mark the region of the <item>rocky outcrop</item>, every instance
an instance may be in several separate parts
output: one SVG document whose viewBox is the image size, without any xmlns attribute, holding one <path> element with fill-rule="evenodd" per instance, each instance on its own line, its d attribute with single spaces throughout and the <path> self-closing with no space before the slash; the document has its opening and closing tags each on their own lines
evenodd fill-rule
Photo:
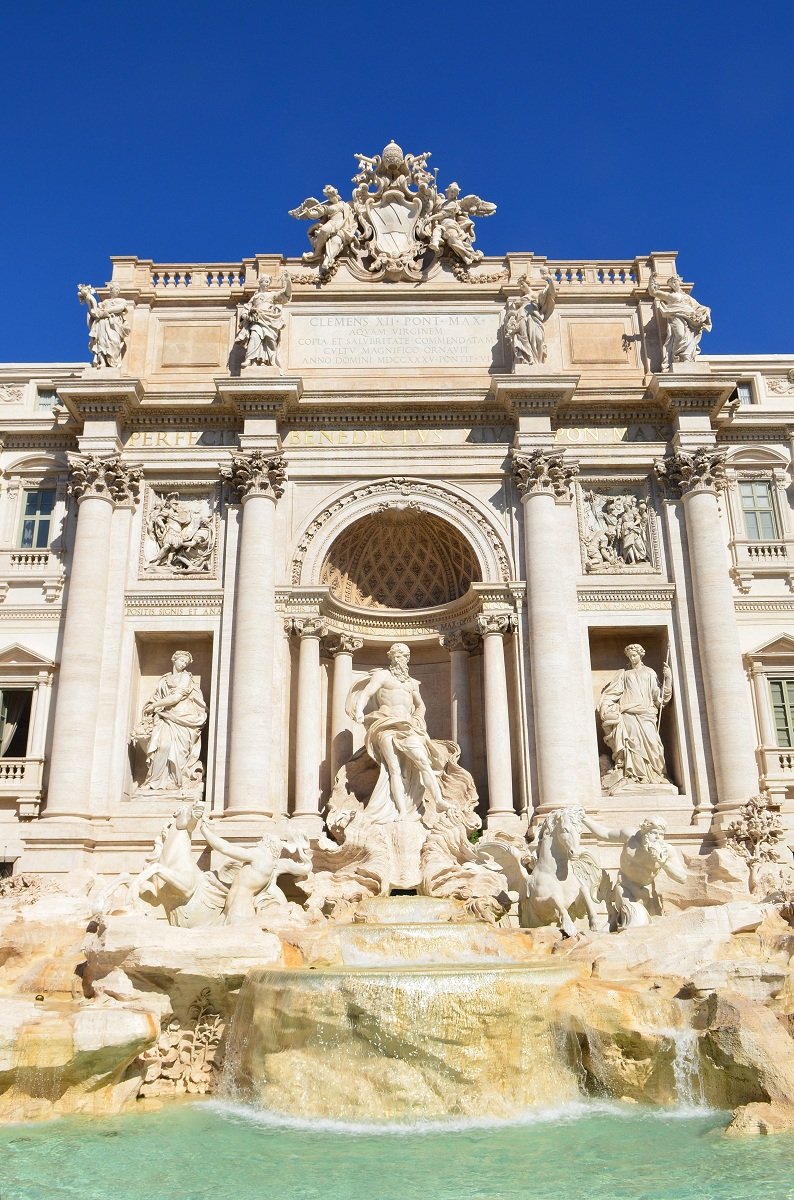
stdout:
<svg viewBox="0 0 794 1200">
<path fill-rule="evenodd" d="M 0 1118 L 11 1120 L 37 1119 L 65 1113 L 106 1114 L 119 1111 L 138 1092 L 142 1073 L 132 1067 L 139 1055 L 158 1038 L 159 1022 L 155 1014 L 118 1005 L 111 1008 L 86 1004 L 75 1006 L 4 997 L 0 1001 Z"/>
</svg>

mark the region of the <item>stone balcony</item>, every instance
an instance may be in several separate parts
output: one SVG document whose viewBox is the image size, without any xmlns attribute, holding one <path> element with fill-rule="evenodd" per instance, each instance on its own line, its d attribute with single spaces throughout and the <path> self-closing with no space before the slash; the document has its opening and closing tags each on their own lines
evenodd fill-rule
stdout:
<svg viewBox="0 0 794 1200">
<path fill-rule="evenodd" d="M 16 804 L 19 820 L 29 820 L 38 816 L 41 802 L 44 759 L 34 757 L 12 758 L 0 758 L 0 804 L 10 799 Z"/>
<path fill-rule="evenodd" d="M 60 597 L 64 584 L 65 576 L 62 558 L 50 549 L 30 549 L 12 548 L 0 550 L 0 602 L 4 601 L 13 585 L 28 587 L 32 584 L 40 584 L 44 600 L 52 604 Z"/>
<path fill-rule="evenodd" d="M 745 594 L 749 593 L 751 584 L 754 579 L 784 578 L 790 590 L 794 591 L 794 538 L 785 537 L 761 541 L 738 538 L 734 538 L 730 543 L 731 565 L 730 574 L 739 591 Z"/>
</svg>

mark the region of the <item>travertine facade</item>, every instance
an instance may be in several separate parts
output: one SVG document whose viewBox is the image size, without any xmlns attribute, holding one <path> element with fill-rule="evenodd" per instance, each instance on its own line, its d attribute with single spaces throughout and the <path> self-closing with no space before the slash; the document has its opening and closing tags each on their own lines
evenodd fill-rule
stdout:
<svg viewBox="0 0 794 1200">
<path fill-rule="evenodd" d="M 305 261 L 264 254 L 233 264 L 173 265 L 116 257 L 107 289 L 80 288 L 89 309 L 92 362 L 0 367 L 0 680 L 5 718 L 0 737 L 0 859 L 15 870 L 137 870 L 178 802 L 201 791 L 230 842 L 248 841 L 285 814 L 310 839 L 319 836 L 338 772 L 363 743 L 364 730 L 344 709 L 351 688 L 383 664 L 390 644 L 406 643 L 433 737 L 456 742 L 477 787 L 484 824 L 514 832 L 561 805 L 577 805 L 609 828 L 638 828 L 649 815 L 664 814 L 669 842 L 694 848 L 718 837 L 749 797 L 765 789 L 781 802 L 784 825 L 794 829 L 794 541 L 789 493 L 794 434 L 794 356 L 709 356 L 710 314 L 677 279 L 674 253 L 651 253 L 626 262 L 556 262 L 522 251 L 491 260 L 472 249 L 475 222 L 494 206 L 451 186 L 439 192 L 425 163 L 392 147 L 361 164 L 351 202 L 329 185 L 324 202 L 308 199 L 295 214 L 317 221 Z M 601 693 L 625 669 L 624 646 L 643 648 L 642 720 L 625 721 L 618 709 L 628 686 Z M 155 695 L 166 705 L 174 692 L 169 734 L 187 771 L 182 785 L 166 744 L 138 725 Z M 652 768 L 626 770 L 623 738 L 642 726 Z M 698 282 L 717 320 L 720 300 Z"/>
</svg>

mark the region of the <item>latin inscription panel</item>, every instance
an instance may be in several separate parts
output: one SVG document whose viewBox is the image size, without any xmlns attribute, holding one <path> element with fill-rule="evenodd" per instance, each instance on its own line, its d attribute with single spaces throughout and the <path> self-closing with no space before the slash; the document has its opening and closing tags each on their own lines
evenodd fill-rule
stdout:
<svg viewBox="0 0 794 1200">
<path fill-rule="evenodd" d="M 329 367 L 340 368 L 399 368 L 447 366 L 491 368 L 496 351 L 499 322 L 499 312 L 478 314 L 443 312 L 318 315 L 295 313 L 291 315 L 289 337 L 289 362 L 291 368 Z"/>
</svg>

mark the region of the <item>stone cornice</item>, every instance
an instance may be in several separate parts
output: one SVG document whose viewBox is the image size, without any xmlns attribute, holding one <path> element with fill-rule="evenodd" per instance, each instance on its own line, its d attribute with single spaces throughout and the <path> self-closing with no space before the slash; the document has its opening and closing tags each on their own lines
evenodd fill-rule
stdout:
<svg viewBox="0 0 794 1200">
<path fill-rule="evenodd" d="M 232 412 L 243 418 L 260 416 L 271 417 L 276 420 L 283 418 L 289 409 L 295 407 L 303 392 L 303 380 L 298 376 L 287 377 L 278 374 L 275 369 L 263 368 L 250 368 L 245 375 L 238 377 L 216 377 L 214 381 L 218 396 Z"/>
<path fill-rule="evenodd" d="M 97 372 L 78 381 L 58 384 L 56 390 L 58 397 L 75 420 L 81 424 L 88 420 L 125 420 L 131 412 L 139 407 L 143 399 L 144 390 L 140 380 L 132 377 L 121 378 L 114 372 L 107 370 Z"/>
<path fill-rule="evenodd" d="M 708 415 L 712 421 L 716 419 L 736 387 L 736 380 L 731 376 L 713 374 L 707 369 L 685 371 L 677 370 L 667 373 L 657 373 L 651 376 L 648 387 L 649 395 L 657 400 L 665 413 L 672 417 L 683 413 Z"/>
<path fill-rule="evenodd" d="M 497 374 L 491 377 L 489 397 L 493 402 L 512 416 L 551 416 L 563 405 L 571 401 L 581 377 L 577 374 L 553 374 L 544 367 L 522 367 L 509 374 Z"/>
</svg>

